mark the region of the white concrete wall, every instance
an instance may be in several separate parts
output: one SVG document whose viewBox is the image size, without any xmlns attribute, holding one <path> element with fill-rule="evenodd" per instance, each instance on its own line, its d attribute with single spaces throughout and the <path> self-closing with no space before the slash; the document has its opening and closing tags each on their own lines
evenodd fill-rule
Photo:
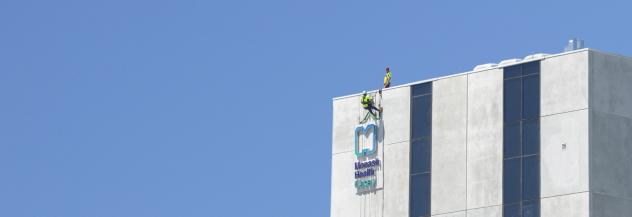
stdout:
<svg viewBox="0 0 632 217">
<path fill-rule="evenodd" d="M 541 217 L 589 217 L 589 192 L 584 192 L 582 193 L 578 193 L 560 196 L 544 198 L 541 201 Z"/>
<path fill-rule="evenodd" d="M 588 51 L 577 52 L 545 59 L 541 61 L 541 115 L 544 116 L 588 108 Z"/>
<path fill-rule="evenodd" d="M 551 197 L 588 191 L 588 168 L 589 164 L 588 153 L 588 110 L 580 110 L 578 111 L 570 112 L 541 117 L 541 197 Z M 563 149 L 563 144 L 567 145 Z"/>
<path fill-rule="evenodd" d="M 409 141 L 410 125 L 410 87 L 400 87 L 383 91 L 383 99 L 375 97 L 376 101 L 380 101 L 384 108 L 383 119 L 377 123 L 380 128 L 378 142 L 378 153 L 377 157 L 382 163 L 377 172 L 378 185 L 375 191 L 367 193 L 358 193 L 354 185 L 355 180 L 353 163 L 358 161 L 354 153 L 354 139 L 355 129 L 364 113 L 360 103 L 360 96 L 355 96 L 337 99 L 333 101 L 332 163 L 331 217 L 373 217 L 408 216 L 409 178 L 409 155 L 410 145 Z"/>
<path fill-rule="evenodd" d="M 385 156 L 383 160 L 384 167 L 387 168 L 384 172 L 384 217 L 398 217 L 402 216 L 407 217 L 409 214 L 409 181 L 410 169 L 409 165 L 410 151 L 410 142 L 406 141 L 403 142 L 386 145 L 385 150 Z"/>
<path fill-rule="evenodd" d="M 632 119 L 632 59 L 593 51 L 585 50 L 549 57 L 541 61 L 541 185 L 541 217 L 591 217 L 632 216 Z M 502 69 L 492 69 L 471 74 L 439 79 L 433 83 L 433 114 L 431 212 L 433 216 L 502 217 L 502 105 L 503 80 Z M 353 164 L 356 160 L 353 153 L 354 131 L 362 112 L 359 96 L 337 99 L 333 101 L 332 187 L 331 216 L 340 217 L 369 216 L 408 216 L 409 197 L 410 123 L 410 86 L 386 90 L 382 101 L 384 108 L 384 119 L 379 123 L 383 128 L 378 149 L 381 155 L 383 178 L 379 183 L 384 187 L 370 194 L 356 194 Z"/>
<path fill-rule="evenodd" d="M 347 152 L 352 152 L 354 149 L 354 133 L 353 129 L 358 125 L 358 119 L 361 115 L 361 111 L 360 96 L 356 96 L 334 100 L 333 103 L 333 114 L 332 150 L 333 154 Z"/>
<path fill-rule="evenodd" d="M 431 191 L 431 214 L 434 215 L 448 213 L 452 213 L 458 211 L 465 211 L 466 207 L 466 140 L 467 100 L 467 76 L 464 75 L 440 80 L 433 82 L 432 123 L 432 148 Z"/>
<path fill-rule="evenodd" d="M 448 213 L 444 214 L 434 215 L 436 217 L 466 217 L 466 215 L 465 211 L 461 211 L 461 212 Z"/>
<path fill-rule="evenodd" d="M 582 216 L 588 209 L 588 200 L 586 194 L 588 190 L 588 70 L 588 51 L 580 51 L 541 60 L 541 117 L 540 121 L 541 143 L 540 169 L 541 179 L 540 187 L 541 193 L 541 216 L 558 217 L 571 217 Z M 579 198 L 570 195 L 585 195 Z M 562 148 L 565 143 L 567 148 Z"/>
<path fill-rule="evenodd" d="M 356 162 L 356 158 L 353 152 L 346 152 L 332 155 L 332 176 L 331 207 L 331 216 L 341 217 L 346 216 L 356 216 L 360 217 L 373 216 L 382 216 L 382 205 L 384 193 L 383 190 L 378 190 L 372 193 L 358 194 L 354 184 L 354 171 L 353 163 Z"/>
<path fill-rule="evenodd" d="M 481 208 L 471 209 L 467 211 L 467 217 L 502 217 L 502 206 L 492 206 L 488 207 L 485 207 Z"/>
<path fill-rule="evenodd" d="M 498 206 L 502 204 L 502 177 L 503 155 L 503 69 L 494 69 L 468 75 L 467 124 L 467 209 L 476 209 L 482 207 Z M 472 212 L 474 216 L 488 216 L 484 214 L 494 211 L 480 210 Z"/>
<path fill-rule="evenodd" d="M 625 57 L 594 51 L 590 51 L 590 58 L 590 176 L 590 184 L 591 216 L 607 217 L 632 216 L 632 81 L 632 58 Z"/>
</svg>

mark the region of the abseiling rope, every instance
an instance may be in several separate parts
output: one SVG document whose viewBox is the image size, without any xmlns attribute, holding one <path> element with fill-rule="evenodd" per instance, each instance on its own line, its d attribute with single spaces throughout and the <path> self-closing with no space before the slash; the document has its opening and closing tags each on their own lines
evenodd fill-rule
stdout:
<svg viewBox="0 0 632 217">
<path fill-rule="evenodd" d="M 368 111 L 368 109 L 363 109 L 366 113 L 366 114 L 362 120 L 361 119 L 360 124 L 362 124 L 366 123 L 369 119 L 369 117 L 371 117 L 375 120 L 380 120 L 382 111 L 380 110 L 377 111 L 378 114 L 376 115 L 372 115 L 371 112 Z M 380 109 L 382 109 L 382 97 L 380 93 L 379 103 L 376 107 Z M 377 98 L 377 94 L 376 94 L 372 96 L 375 99 Z M 374 100 L 377 102 L 378 100 Z"/>
</svg>

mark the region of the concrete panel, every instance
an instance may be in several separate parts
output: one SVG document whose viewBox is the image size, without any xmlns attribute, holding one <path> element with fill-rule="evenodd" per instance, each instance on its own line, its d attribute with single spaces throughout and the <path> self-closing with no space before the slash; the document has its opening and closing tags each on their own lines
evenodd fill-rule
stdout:
<svg viewBox="0 0 632 217">
<path fill-rule="evenodd" d="M 353 152 L 343 153 L 332 155 L 331 211 L 331 217 L 351 217 L 382 216 L 383 210 L 382 211 L 384 194 L 382 187 L 378 186 L 378 190 L 372 192 L 359 194 L 354 185 L 355 180 L 354 173 L 354 162 L 356 162 L 356 158 Z M 378 185 L 384 181 L 380 178 L 384 175 L 378 175 Z M 382 174 L 380 171 L 378 174 Z"/>
<path fill-rule="evenodd" d="M 588 191 L 584 193 L 580 193 L 546 198 L 541 199 L 541 217 L 589 217 L 589 208 L 590 210 L 589 196 Z M 598 215 L 594 217 L 606 217 L 604 216 Z"/>
<path fill-rule="evenodd" d="M 495 69 L 469 75 L 468 83 L 467 130 L 467 209 L 492 206 L 502 204 L 503 127 L 503 76 L 502 69 Z"/>
<path fill-rule="evenodd" d="M 410 172 L 409 168 L 410 162 L 409 163 L 410 143 L 408 142 L 395 143 L 397 144 L 387 145 L 385 148 L 383 163 L 384 171 L 384 217 L 400 217 L 409 215 L 409 180 Z"/>
<path fill-rule="evenodd" d="M 383 136 L 384 144 L 388 145 L 391 144 L 410 140 L 410 87 L 400 87 L 402 88 L 391 89 L 383 91 L 382 107 L 384 108 L 383 113 L 383 126 L 384 132 Z"/>
<path fill-rule="evenodd" d="M 359 96 L 352 97 L 339 99 L 333 101 L 333 120 L 332 153 L 351 152 L 354 150 L 354 138 L 355 128 L 358 124 L 358 120 L 361 115 L 362 109 Z"/>
<path fill-rule="evenodd" d="M 431 194 L 431 215 L 438 214 L 449 213 L 466 209 L 466 152 L 467 78 L 466 76 L 457 76 L 433 82 L 432 133 Z"/>
<path fill-rule="evenodd" d="M 588 51 L 584 51 L 545 59 L 541 61 L 541 115 L 547 115 L 570 111 L 587 108 L 588 104 Z"/>
<path fill-rule="evenodd" d="M 612 55 L 594 51 L 590 51 L 590 56 L 591 70 L 590 79 L 591 109 L 608 113 L 616 114 L 628 117 L 632 117 L 632 88 L 632 62 L 632 58 Z"/>
<path fill-rule="evenodd" d="M 596 111 L 591 111 L 591 118 L 590 165 L 590 191 L 594 193 L 600 193 L 622 198 L 632 199 L 632 187 L 630 187 L 632 180 L 632 118 L 623 117 L 618 115 L 608 114 Z"/>
<path fill-rule="evenodd" d="M 502 217 L 502 206 L 491 206 L 493 207 L 488 207 L 480 208 L 469 210 L 467 212 L 467 217 Z"/>
<path fill-rule="evenodd" d="M 607 195 L 596 193 L 591 193 L 590 195 L 591 205 L 590 209 L 591 217 L 628 217 L 632 216 L 632 200 L 619 198 Z"/>
<path fill-rule="evenodd" d="M 466 215 L 465 211 L 461 211 L 463 212 L 457 212 L 445 214 L 433 215 L 431 216 L 436 217 L 466 217 Z"/>
<path fill-rule="evenodd" d="M 577 111 L 542 117 L 541 120 L 541 197 L 547 197 L 588 191 L 588 185 L 589 181 L 588 172 L 589 167 L 588 154 L 588 110 Z M 566 144 L 565 149 L 563 144 Z"/>
</svg>

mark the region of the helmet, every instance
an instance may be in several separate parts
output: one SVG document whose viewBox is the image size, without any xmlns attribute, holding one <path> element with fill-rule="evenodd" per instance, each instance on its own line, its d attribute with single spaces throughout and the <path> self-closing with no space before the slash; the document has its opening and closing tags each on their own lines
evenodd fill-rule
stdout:
<svg viewBox="0 0 632 217">
<path fill-rule="evenodd" d="M 365 95 L 367 94 L 367 91 L 364 91 L 362 92 L 364 96 Z"/>
</svg>

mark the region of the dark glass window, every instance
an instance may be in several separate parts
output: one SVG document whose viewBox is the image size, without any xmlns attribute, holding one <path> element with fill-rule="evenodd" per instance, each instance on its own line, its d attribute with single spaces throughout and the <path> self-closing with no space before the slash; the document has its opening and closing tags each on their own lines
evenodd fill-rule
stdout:
<svg viewBox="0 0 632 217">
<path fill-rule="evenodd" d="M 508 124 L 504 126 L 503 144 L 504 158 L 516 157 L 521 155 L 521 138 L 520 131 L 521 133 L 520 124 L 518 123 L 514 123 L 512 124 Z"/>
<path fill-rule="evenodd" d="M 424 95 L 426 96 L 414 97 L 412 101 L 413 105 L 412 106 L 412 138 L 414 139 L 421 138 L 430 137 L 431 132 L 432 106 L 432 95 Z"/>
<path fill-rule="evenodd" d="M 521 179 L 520 168 L 521 168 L 520 163 L 520 158 L 514 158 L 512 159 L 504 160 L 503 175 L 503 196 L 504 204 L 508 204 L 512 203 L 519 202 L 521 198 L 521 182 L 520 177 Z"/>
<path fill-rule="evenodd" d="M 411 206 L 411 217 L 422 217 L 429 216 L 430 210 L 430 174 L 421 174 L 419 175 L 415 175 L 411 177 L 411 196 L 410 200 Z"/>
<path fill-rule="evenodd" d="M 539 74 L 540 72 L 540 61 L 533 61 L 535 62 L 531 62 L 523 64 L 522 65 L 522 71 L 523 69 L 522 75 L 526 75 Z"/>
<path fill-rule="evenodd" d="M 411 170 L 411 174 L 430 172 L 430 163 L 431 163 L 430 159 L 431 153 L 430 141 L 427 139 L 423 139 L 412 142 Z"/>
<path fill-rule="evenodd" d="M 523 119 L 532 119 L 540 117 L 540 93 L 539 74 L 534 76 L 529 76 L 523 78 Z"/>
<path fill-rule="evenodd" d="M 523 193 L 522 200 L 528 200 L 539 199 L 540 184 L 539 175 L 540 174 L 539 167 L 539 156 L 536 155 L 532 156 L 523 158 L 522 172 L 523 182 L 522 180 L 523 189 Z"/>
<path fill-rule="evenodd" d="M 430 217 L 431 168 L 431 151 L 432 141 L 431 137 L 432 127 L 432 83 L 428 82 L 412 86 L 411 95 L 411 130 L 410 171 L 410 198 L 409 203 L 411 217 Z"/>
<path fill-rule="evenodd" d="M 540 127 L 539 120 L 532 120 L 530 121 L 524 121 L 522 125 L 522 149 L 523 155 L 539 154 L 540 144 Z"/>
<path fill-rule="evenodd" d="M 504 97 L 503 95 L 504 103 L 504 122 L 508 123 L 521 120 L 522 95 L 521 91 L 522 89 L 522 84 L 521 79 L 511 79 L 504 81 Z"/>
<path fill-rule="evenodd" d="M 503 116 L 504 120 L 503 151 L 503 217 L 539 217 L 540 189 L 540 121 L 540 63 L 537 61 L 504 68 L 504 95 Z"/>
<path fill-rule="evenodd" d="M 522 217 L 539 217 L 539 212 L 540 214 L 539 207 L 539 200 L 536 200 L 532 201 L 528 201 L 523 203 L 522 212 Z"/>
<path fill-rule="evenodd" d="M 428 83 L 423 83 L 412 86 L 412 96 L 416 96 L 428 94 L 432 93 L 432 83 L 430 82 L 426 82 Z"/>
<path fill-rule="evenodd" d="M 504 78 L 507 79 L 521 76 L 522 74 L 522 66 L 520 65 L 515 65 L 513 66 L 505 67 L 504 70 Z"/>
<path fill-rule="evenodd" d="M 520 203 L 516 203 L 518 204 L 506 205 L 504 205 L 503 208 L 503 217 L 520 217 L 521 215 Z"/>
</svg>

